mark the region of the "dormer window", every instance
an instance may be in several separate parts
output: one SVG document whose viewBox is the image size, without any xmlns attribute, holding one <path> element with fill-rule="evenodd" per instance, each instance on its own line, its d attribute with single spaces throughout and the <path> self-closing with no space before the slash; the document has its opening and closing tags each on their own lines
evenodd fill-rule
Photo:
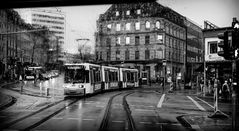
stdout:
<svg viewBox="0 0 239 131">
<path fill-rule="evenodd" d="M 116 16 L 119 16 L 119 11 L 116 11 Z"/>
<path fill-rule="evenodd" d="M 130 15 L 130 10 L 127 10 L 126 13 L 126 15 Z"/>
<path fill-rule="evenodd" d="M 141 14 L 141 10 L 139 8 L 137 11 L 137 14 Z"/>
</svg>

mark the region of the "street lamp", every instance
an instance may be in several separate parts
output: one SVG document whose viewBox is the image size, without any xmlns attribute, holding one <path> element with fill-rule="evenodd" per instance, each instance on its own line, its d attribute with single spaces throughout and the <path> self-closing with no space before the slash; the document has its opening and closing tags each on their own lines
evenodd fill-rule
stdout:
<svg viewBox="0 0 239 131">
<path fill-rule="evenodd" d="M 86 44 L 90 39 L 86 38 L 80 38 L 75 40 L 77 41 L 77 42 L 81 41 L 85 41 L 85 42 L 82 46 L 81 50 L 79 50 L 80 46 L 79 47 L 79 42 L 78 45 L 78 50 L 80 53 L 80 59 L 82 60 L 83 59 L 82 52 L 82 48 L 83 50 Z"/>
</svg>

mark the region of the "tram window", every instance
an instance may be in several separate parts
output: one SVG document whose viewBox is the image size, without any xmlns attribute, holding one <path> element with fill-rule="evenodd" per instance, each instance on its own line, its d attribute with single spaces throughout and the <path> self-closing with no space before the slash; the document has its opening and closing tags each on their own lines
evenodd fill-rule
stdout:
<svg viewBox="0 0 239 131">
<path fill-rule="evenodd" d="M 101 81 L 100 72 L 99 70 L 93 70 L 93 78 L 94 78 L 92 82 L 94 83 L 99 82 Z"/>
<path fill-rule="evenodd" d="M 110 77 L 109 76 L 109 72 L 107 71 L 105 71 L 104 75 L 105 73 L 105 82 L 109 82 Z"/>
<path fill-rule="evenodd" d="M 72 82 L 77 83 L 89 83 L 89 71 L 80 69 L 67 69 L 66 71 L 65 78 L 65 82 L 68 83 Z"/>
</svg>

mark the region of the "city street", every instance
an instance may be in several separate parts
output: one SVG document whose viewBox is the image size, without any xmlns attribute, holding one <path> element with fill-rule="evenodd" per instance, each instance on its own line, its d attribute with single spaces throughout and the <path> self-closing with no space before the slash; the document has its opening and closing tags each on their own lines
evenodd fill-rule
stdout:
<svg viewBox="0 0 239 131">
<path fill-rule="evenodd" d="M 16 105 L 18 102 L 4 110 L 0 112 L 0 118 L 2 122 L 0 127 L 5 130 L 53 130 L 57 131 L 64 130 L 87 130 L 91 131 L 104 130 L 132 130 L 131 124 L 133 124 L 133 128 L 138 131 L 155 130 L 212 130 L 216 129 L 221 130 L 227 130 L 231 128 L 231 119 L 209 119 L 207 116 L 213 113 L 213 104 L 211 100 L 205 97 L 203 98 L 197 95 L 195 90 L 181 90 L 171 93 L 167 93 L 168 87 L 164 93 L 158 85 L 153 88 L 147 87 L 128 90 L 108 92 L 84 98 L 76 97 L 64 99 L 63 94 L 60 94 L 62 88 L 59 83 L 58 80 L 62 79 L 62 76 L 49 80 L 49 88 L 52 88 L 50 95 L 51 97 L 53 92 L 53 87 L 56 88 L 54 92 L 59 91 L 55 95 L 54 102 L 53 97 L 44 99 L 52 100 L 47 103 L 43 101 L 30 106 L 25 103 L 25 107 Z M 230 115 L 231 109 L 230 103 L 220 103 L 218 108 L 222 111 Z M 131 113 L 127 113 L 124 102 L 124 96 L 127 103 L 127 105 Z M 25 95 L 25 97 L 36 98 L 42 98 L 38 96 Z M 109 111 L 106 111 L 111 98 L 112 102 L 108 108 Z M 107 123 L 105 127 L 101 127 L 103 122 Z M 129 117 L 131 117 L 132 123 L 129 123 Z M 108 116 L 106 118 L 104 113 L 108 113 Z M 195 122 L 193 119 L 199 119 Z M 193 122 L 184 122 L 190 120 Z M 4 88 L 11 88 L 10 84 L 9 87 Z"/>
</svg>

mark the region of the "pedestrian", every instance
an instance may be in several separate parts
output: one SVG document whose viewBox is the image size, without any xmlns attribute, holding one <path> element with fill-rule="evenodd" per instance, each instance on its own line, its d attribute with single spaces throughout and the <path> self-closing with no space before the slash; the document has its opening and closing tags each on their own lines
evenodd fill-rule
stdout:
<svg viewBox="0 0 239 131">
<path fill-rule="evenodd" d="M 223 98 L 226 100 L 228 100 L 230 92 L 229 85 L 228 86 L 228 81 L 226 80 L 222 86 L 222 90 Z"/>
</svg>

